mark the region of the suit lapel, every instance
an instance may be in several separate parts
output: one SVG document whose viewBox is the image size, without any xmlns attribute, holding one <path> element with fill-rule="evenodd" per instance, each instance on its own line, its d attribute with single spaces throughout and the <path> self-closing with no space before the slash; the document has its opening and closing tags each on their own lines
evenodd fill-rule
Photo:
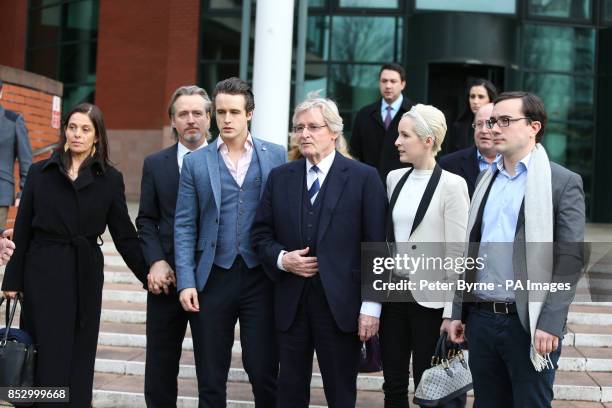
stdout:
<svg viewBox="0 0 612 408">
<path fill-rule="evenodd" d="M 256 154 L 258 159 L 262 180 L 260 187 L 260 198 L 262 197 L 265 187 L 264 180 L 267 180 L 268 175 L 271 169 L 270 167 L 271 165 L 268 154 L 268 150 L 264 142 L 260 142 L 257 138 L 252 138 L 253 142 L 254 154 Z"/>
<path fill-rule="evenodd" d="M 302 225 L 302 206 L 305 182 L 305 158 L 294 161 L 289 168 L 288 178 L 287 176 L 285 187 L 289 216 L 289 220 L 295 220 L 297 223 L 297 239 L 296 241 L 301 243 L 300 249 L 304 247 L 302 240 L 302 233 L 301 229 Z"/>
<path fill-rule="evenodd" d="M 415 218 L 413 222 L 410 235 L 414 232 L 421 222 L 422 221 L 431 201 L 438 184 L 441 177 L 442 171 L 437 163 L 430 178 L 427 185 L 416 212 Z"/>
<path fill-rule="evenodd" d="M 370 111 L 370 115 L 373 119 L 381 128 L 385 129 L 384 126 L 384 124 L 382 120 L 380 108 L 380 101 L 377 105 L 377 108 L 373 109 L 373 110 L 371 113 Z"/>
<path fill-rule="evenodd" d="M 466 179 L 470 181 L 473 186 L 474 186 L 479 173 L 480 173 L 480 169 L 479 164 L 477 158 L 477 154 L 476 147 L 472 147 L 474 148 L 470 149 L 467 155 L 463 157 L 463 160 L 461 165 L 463 171 L 466 176 Z"/>
<path fill-rule="evenodd" d="M 216 143 L 205 149 L 206 159 L 206 163 L 208 168 L 208 172 L 218 213 L 220 212 L 221 200 L 221 187 L 219 165 L 219 159 L 217 151 Z"/>
<path fill-rule="evenodd" d="M 331 220 L 333 212 L 342 194 L 344 188 L 348 179 L 348 167 L 345 161 L 346 159 L 339 153 L 337 151 L 329 173 L 323 183 L 327 183 L 324 200 L 321 204 L 322 205 L 318 233 L 317 242 L 321 241 Z"/>
<path fill-rule="evenodd" d="M 167 150 L 164 159 L 164 168 L 162 176 L 166 181 L 169 191 L 174 191 L 178 192 L 178 188 L 180 175 L 180 171 L 178 165 L 177 153 L 178 147 L 178 143 L 171 148 Z"/>
<path fill-rule="evenodd" d="M 412 172 L 414 168 L 410 168 L 400 179 L 394 188 L 390 201 L 389 207 L 387 213 L 386 234 L 387 242 L 395 242 L 394 230 L 393 225 L 393 219 L 392 215 L 394 207 L 397 201 L 399 195 L 405 183 Z"/>
</svg>

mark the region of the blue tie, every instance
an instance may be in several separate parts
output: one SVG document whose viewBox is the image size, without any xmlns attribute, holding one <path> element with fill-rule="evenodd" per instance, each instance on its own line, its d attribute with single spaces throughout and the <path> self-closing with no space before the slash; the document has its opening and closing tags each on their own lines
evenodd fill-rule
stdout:
<svg viewBox="0 0 612 408">
<path fill-rule="evenodd" d="M 318 178 L 318 174 L 319 170 L 317 166 L 316 165 L 311 167 L 309 171 L 315 172 L 314 173 L 316 178 L 315 179 L 308 191 L 308 196 L 311 202 L 311 204 L 313 204 L 316 198 L 316 196 L 320 189 L 320 184 Z"/>
</svg>

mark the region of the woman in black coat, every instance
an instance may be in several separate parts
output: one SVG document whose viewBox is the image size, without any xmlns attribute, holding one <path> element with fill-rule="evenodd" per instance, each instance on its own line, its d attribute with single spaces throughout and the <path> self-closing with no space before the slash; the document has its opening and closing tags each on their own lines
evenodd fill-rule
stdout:
<svg viewBox="0 0 612 408">
<path fill-rule="evenodd" d="M 452 126 L 447 141 L 448 146 L 444 148 L 445 153 L 449 153 L 469 147 L 474 144 L 474 132 L 473 123 L 475 114 L 481 106 L 493 102 L 497 95 L 497 91 L 495 85 L 487 79 L 472 79 L 468 81 L 466 102 L 465 109 Z"/>
<path fill-rule="evenodd" d="M 141 282 L 145 285 L 147 271 L 135 229 L 129 217 L 125 200 L 122 174 L 110 165 L 108 157 L 108 142 L 101 111 L 92 104 L 80 104 L 69 113 L 61 131 L 60 148 L 52 157 L 31 166 L 21 199 L 14 230 L 15 251 L 6 269 L 2 286 L 5 296 L 11 298 L 22 291 L 24 301 L 22 313 L 23 328 L 33 336 L 38 349 L 35 386 L 70 387 L 70 404 L 51 406 L 86 407 L 91 406 L 94 369 L 101 310 L 104 259 L 100 249 L 101 237 L 107 226 L 122 257 Z"/>
</svg>

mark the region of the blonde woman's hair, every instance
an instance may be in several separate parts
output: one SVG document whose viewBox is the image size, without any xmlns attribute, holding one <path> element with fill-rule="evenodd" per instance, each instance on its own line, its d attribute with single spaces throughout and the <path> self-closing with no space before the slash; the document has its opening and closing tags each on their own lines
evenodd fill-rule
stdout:
<svg viewBox="0 0 612 408">
<path fill-rule="evenodd" d="M 409 111 L 403 114 L 402 118 L 409 117 L 413 120 L 413 130 L 420 139 L 424 140 L 428 137 L 432 137 L 433 142 L 432 151 L 435 156 L 441 149 L 447 130 L 446 120 L 444 114 L 438 109 L 432 105 L 416 104 Z"/>
</svg>

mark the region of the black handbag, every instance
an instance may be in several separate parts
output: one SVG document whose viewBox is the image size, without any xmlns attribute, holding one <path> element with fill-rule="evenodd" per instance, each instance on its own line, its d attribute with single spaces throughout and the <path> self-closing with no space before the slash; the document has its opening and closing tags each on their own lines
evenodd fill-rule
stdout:
<svg viewBox="0 0 612 408">
<path fill-rule="evenodd" d="M 359 373 L 367 373 L 378 372 L 383 369 L 382 364 L 381 348 L 380 341 L 378 335 L 374 335 L 369 339 L 365 342 L 362 343 L 362 346 L 360 356 Z"/>
<path fill-rule="evenodd" d="M 0 387 L 30 387 L 34 385 L 34 378 L 36 354 L 36 347 L 30 335 L 26 332 L 20 329 L 11 328 L 16 309 L 17 303 L 22 303 L 19 294 L 11 307 L 10 299 L 7 300 L 5 321 L 7 326 L 0 330 Z M 31 406 L 31 404 L 27 405 L 15 404 L 15 406 Z M 3 297 L 0 301 L 0 307 L 5 300 Z"/>
</svg>

